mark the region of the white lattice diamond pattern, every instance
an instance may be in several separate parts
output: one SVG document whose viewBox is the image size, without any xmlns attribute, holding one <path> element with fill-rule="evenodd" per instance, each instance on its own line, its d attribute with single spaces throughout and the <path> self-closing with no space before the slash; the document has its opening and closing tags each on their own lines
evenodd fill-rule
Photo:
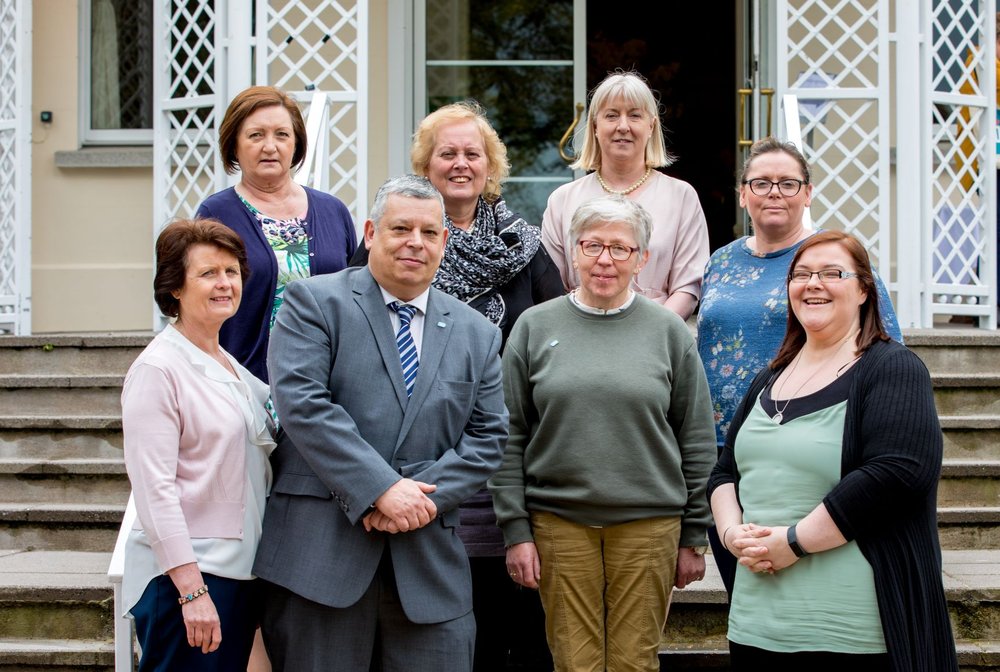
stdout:
<svg viewBox="0 0 1000 672">
<path fill-rule="evenodd" d="M 290 90 L 303 90 L 313 87 L 325 91 L 357 90 L 357 4 L 330 0 L 292 1 L 282 3 L 272 2 L 267 5 L 267 49 L 268 80 L 273 85 Z"/>
<path fill-rule="evenodd" d="M 215 15 L 212 2 L 180 0 L 169 4 L 167 42 L 170 46 L 167 57 L 170 70 L 169 75 L 171 84 L 168 90 L 168 97 L 175 98 L 209 94 L 215 91 L 215 84 L 213 75 L 215 51 L 213 32 L 215 24 Z"/>
<path fill-rule="evenodd" d="M 17 202 L 15 191 L 16 137 L 13 130 L 0 131 L 0 295 L 14 296 L 17 292 L 16 280 L 17 240 L 16 236 L 17 228 L 16 210 L 14 206 Z M 0 305 L 0 312 L 10 312 L 14 307 Z"/>
<path fill-rule="evenodd" d="M 933 74 L 931 84 L 934 91 L 945 92 L 958 92 L 963 82 L 968 82 L 973 88 L 973 92 L 977 95 L 981 93 L 978 81 L 973 75 L 976 69 L 978 59 L 972 58 L 967 61 L 968 56 L 977 49 L 985 32 L 984 22 L 986 17 L 982 16 L 979 10 L 980 0 L 949 0 L 951 1 L 933 3 L 933 23 L 931 53 Z"/>
<path fill-rule="evenodd" d="M 830 106 L 826 114 L 816 118 L 801 116 L 803 136 L 806 140 L 805 153 L 813 172 L 814 195 L 811 213 L 816 228 L 844 230 L 857 236 L 868 249 L 875 263 L 879 266 L 879 186 L 878 159 L 880 136 L 876 113 L 877 102 L 870 100 L 844 100 Z"/>
<path fill-rule="evenodd" d="M 947 286 L 945 300 L 954 303 L 974 301 L 975 292 L 963 289 L 982 286 L 993 281 L 979 272 L 988 252 L 988 203 L 984 195 L 988 191 L 987 180 L 993 180 L 992 124 L 985 114 L 988 110 L 982 97 L 985 93 L 980 83 L 986 67 L 993 68 L 994 49 L 984 52 L 978 45 L 990 43 L 988 22 L 994 20 L 984 12 L 981 0 L 934 0 L 930 3 L 932 40 L 929 50 L 931 68 L 930 125 L 927 137 L 931 153 L 931 172 L 927 182 L 931 195 L 931 283 Z M 965 104 L 954 104 L 955 96 L 965 97 Z M 935 309 L 947 313 L 947 308 L 940 305 Z"/>
<path fill-rule="evenodd" d="M 789 2 L 788 35 L 789 42 L 786 56 L 790 71 L 788 80 L 791 87 L 809 86 L 814 81 L 828 82 L 831 87 L 876 87 L 878 29 L 877 18 L 878 1 L 860 2 L 856 0 L 811 0 L 802 2 Z"/>
<path fill-rule="evenodd" d="M 18 50 L 16 4 L 15 0 L 1 0 L 0 5 L 0 120 L 9 120 L 14 119 L 17 102 L 15 92 L 17 71 L 16 67 Z"/>
<path fill-rule="evenodd" d="M 214 0 L 161 0 L 165 3 L 162 29 L 165 38 L 164 62 L 157 65 L 167 76 L 157 111 L 156 140 L 160 145 L 157 179 L 160 185 L 160 200 L 156 226 L 161 226 L 172 218 L 193 216 L 201 202 L 218 188 L 215 160 L 216 142 L 216 56 L 215 33 L 217 22 Z"/>
</svg>

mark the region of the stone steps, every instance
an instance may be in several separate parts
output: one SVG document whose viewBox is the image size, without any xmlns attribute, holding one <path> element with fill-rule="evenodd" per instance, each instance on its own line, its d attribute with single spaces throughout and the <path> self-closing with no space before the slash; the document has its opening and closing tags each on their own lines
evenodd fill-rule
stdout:
<svg viewBox="0 0 1000 672">
<path fill-rule="evenodd" d="M 0 502 L 0 548 L 43 550 L 108 551 L 113 550 L 119 527 L 124 516 L 127 500 L 127 493 L 121 503 L 99 504 L 89 503 L 29 503 L 25 504 Z"/>
</svg>

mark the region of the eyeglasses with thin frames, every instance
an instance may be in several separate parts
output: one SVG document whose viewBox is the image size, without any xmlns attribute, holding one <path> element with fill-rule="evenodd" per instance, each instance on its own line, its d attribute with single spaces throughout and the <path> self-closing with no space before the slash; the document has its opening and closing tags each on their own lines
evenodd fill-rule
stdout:
<svg viewBox="0 0 1000 672">
<path fill-rule="evenodd" d="M 761 178 L 756 178 L 742 181 L 744 185 L 749 185 L 751 191 L 756 195 L 760 197 L 765 197 L 769 195 L 774 187 L 777 186 L 779 193 L 785 197 L 792 197 L 798 194 L 802 187 L 806 182 L 802 180 L 789 178 L 777 181 L 773 181 Z"/>
<path fill-rule="evenodd" d="M 579 244 L 582 252 L 585 256 L 594 258 L 600 257 L 606 249 L 612 260 L 619 261 L 627 261 L 634 253 L 638 252 L 639 247 L 631 247 L 620 244 L 614 244 L 606 245 L 597 241 L 591 240 L 580 240 Z"/>
<path fill-rule="evenodd" d="M 857 273 L 840 270 L 842 269 L 827 268 L 819 271 L 809 271 L 802 269 L 798 269 L 791 272 L 789 276 L 790 282 L 800 284 L 808 283 L 811 279 L 813 275 L 817 275 L 821 282 L 839 282 L 846 279 L 857 277 Z"/>
</svg>

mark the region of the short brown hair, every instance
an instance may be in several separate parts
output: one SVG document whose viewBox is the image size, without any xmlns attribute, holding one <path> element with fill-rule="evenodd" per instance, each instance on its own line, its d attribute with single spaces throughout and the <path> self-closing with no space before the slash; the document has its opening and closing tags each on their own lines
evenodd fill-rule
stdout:
<svg viewBox="0 0 1000 672">
<path fill-rule="evenodd" d="M 802 152 L 792 142 L 784 142 L 772 136 L 768 136 L 753 143 L 741 168 L 738 178 L 737 190 L 741 186 L 754 160 L 760 156 L 769 153 L 782 152 L 794 159 L 799 165 L 803 174 L 803 181 L 809 185 L 811 178 L 810 167 Z"/>
<path fill-rule="evenodd" d="M 507 156 L 507 149 L 492 126 L 487 119 L 485 110 L 476 100 L 467 100 L 443 106 L 426 116 L 421 122 L 414 134 L 411 149 L 411 163 L 413 171 L 418 175 L 427 176 L 428 168 L 436 141 L 437 132 L 442 126 L 469 121 L 475 122 L 483 139 L 488 169 L 487 183 L 484 189 L 483 196 L 492 203 L 500 196 L 503 182 L 509 176 L 510 166 Z"/>
<path fill-rule="evenodd" d="M 179 313 L 179 302 L 172 293 L 179 290 L 185 285 L 188 252 L 191 247 L 200 244 L 210 245 L 233 254 L 238 260 L 242 281 L 246 281 L 250 274 L 245 246 L 241 238 L 234 231 L 217 220 L 204 218 L 204 219 L 182 219 L 173 221 L 162 230 L 157 239 L 155 248 L 156 256 L 156 269 L 154 279 L 154 298 L 161 312 L 168 317 L 177 317 Z"/>
<path fill-rule="evenodd" d="M 235 174 L 239 169 L 236 151 L 239 132 L 246 119 L 258 109 L 273 106 L 280 106 L 287 110 L 290 116 L 295 140 L 295 149 L 292 159 L 292 167 L 298 169 L 305 160 L 307 145 L 305 124 L 296 101 L 283 91 L 273 86 L 252 86 L 236 95 L 229 105 L 219 130 L 219 152 L 226 174 Z"/>
<path fill-rule="evenodd" d="M 792 272 L 804 252 L 812 247 L 827 243 L 838 243 L 852 258 L 855 268 L 856 277 L 866 295 L 866 299 L 860 308 L 860 329 L 856 343 L 856 354 L 861 354 L 878 341 L 887 341 L 891 338 L 884 329 L 879 303 L 879 296 L 874 274 L 867 251 L 857 238 L 841 231 L 823 231 L 810 236 L 799 246 L 789 266 L 786 290 Z M 786 334 L 777 354 L 770 364 L 771 369 L 776 370 L 788 365 L 801 349 L 807 340 L 805 330 L 789 305 L 787 319 Z"/>
</svg>

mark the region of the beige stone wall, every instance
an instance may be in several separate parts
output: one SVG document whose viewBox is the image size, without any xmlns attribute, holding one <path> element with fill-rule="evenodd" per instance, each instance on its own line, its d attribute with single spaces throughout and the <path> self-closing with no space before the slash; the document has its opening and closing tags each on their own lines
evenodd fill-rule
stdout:
<svg viewBox="0 0 1000 672">
<path fill-rule="evenodd" d="M 148 168 L 57 168 L 54 153 L 79 149 L 78 70 L 78 2 L 74 0 L 45 0 L 45 11 L 38 11 L 38 2 L 33 16 L 32 95 L 33 134 L 32 161 L 32 332 L 146 330 L 152 326 L 152 170 Z M 41 110 L 53 111 L 54 123 L 44 126 L 37 121 Z"/>
</svg>

